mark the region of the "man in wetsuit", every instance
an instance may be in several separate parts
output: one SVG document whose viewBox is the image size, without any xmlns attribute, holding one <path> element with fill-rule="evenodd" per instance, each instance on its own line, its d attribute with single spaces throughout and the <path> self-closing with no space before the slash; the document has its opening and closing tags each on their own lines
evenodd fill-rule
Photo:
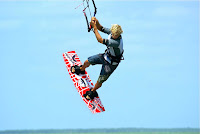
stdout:
<svg viewBox="0 0 200 134">
<path fill-rule="evenodd" d="M 117 24 L 112 25 L 111 29 L 110 29 L 103 27 L 95 17 L 92 17 L 90 24 L 93 28 L 96 38 L 98 42 L 103 44 L 107 46 L 105 53 L 92 56 L 87 59 L 82 66 L 78 67 L 79 66 L 73 67 L 71 71 L 78 74 L 83 73 L 84 75 L 85 69 L 91 65 L 102 64 L 102 68 L 100 74 L 100 75 L 93 89 L 92 89 L 84 94 L 84 97 L 89 100 L 94 98 L 98 96 L 96 90 L 102 86 L 102 83 L 106 81 L 113 72 L 118 66 L 123 56 L 122 55 L 124 50 L 123 49 L 123 42 L 121 34 L 123 33 L 121 26 Z M 107 34 L 108 34 L 108 39 L 103 39 L 100 35 L 98 31 L 98 30 Z"/>
</svg>

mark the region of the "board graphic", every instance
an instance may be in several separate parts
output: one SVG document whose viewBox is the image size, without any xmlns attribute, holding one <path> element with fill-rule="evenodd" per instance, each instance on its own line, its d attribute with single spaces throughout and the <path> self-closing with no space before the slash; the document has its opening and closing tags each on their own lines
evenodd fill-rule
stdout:
<svg viewBox="0 0 200 134">
<path fill-rule="evenodd" d="M 88 92 L 94 86 L 87 72 L 85 70 L 85 74 L 80 74 L 78 75 L 71 72 L 71 66 L 78 65 L 78 66 L 82 65 L 82 64 L 78 56 L 75 51 L 71 51 L 63 53 L 64 62 L 65 62 L 67 69 L 72 80 L 75 86 L 75 87 L 82 98 L 83 100 L 86 104 L 92 113 L 99 113 L 105 111 L 105 109 L 101 102 L 100 98 L 98 97 L 96 97 L 92 100 L 88 100 L 83 97 L 83 94 L 85 94 L 87 90 Z"/>
</svg>

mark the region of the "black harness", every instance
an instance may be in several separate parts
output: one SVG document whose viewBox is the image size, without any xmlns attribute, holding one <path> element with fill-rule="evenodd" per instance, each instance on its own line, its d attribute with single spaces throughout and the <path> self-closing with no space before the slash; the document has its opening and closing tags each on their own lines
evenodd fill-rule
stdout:
<svg viewBox="0 0 200 134">
<path fill-rule="evenodd" d="M 111 61 L 111 65 L 114 63 L 112 62 L 116 62 L 118 64 L 122 61 L 120 60 L 124 60 L 123 53 L 124 53 L 124 49 L 120 55 L 116 56 L 111 55 L 110 50 L 109 52 L 109 48 L 106 44 L 107 48 L 105 51 L 105 54 L 108 56 Z M 117 38 L 121 38 L 120 39 L 122 38 L 121 35 Z M 114 39 L 111 37 L 110 37 L 110 38 Z"/>
<path fill-rule="evenodd" d="M 111 63 L 112 65 L 114 61 L 115 62 L 119 64 L 121 61 L 122 60 L 124 60 L 123 53 L 124 53 L 124 49 L 121 54 L 117 56 L 112 56 L 110 52 L 108 51 L 108 47 L 105 51 L 105 55 L 106 53 L 109 57 L 111 61 Z"/>
</svg>

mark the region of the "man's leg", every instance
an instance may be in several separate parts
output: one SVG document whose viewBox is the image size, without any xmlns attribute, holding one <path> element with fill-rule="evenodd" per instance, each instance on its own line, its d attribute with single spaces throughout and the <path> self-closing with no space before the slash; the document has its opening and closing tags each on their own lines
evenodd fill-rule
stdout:
<svg viewBox="0 0 200 134">
<path fill-rule="evenodd" d="M 81 71 L 83 71 L 88 67 L 90 66 L 90 62 L 87 60 L 86 60 L 83 65 L 84 66 L 80 67 Z"/>
<path fill-rule="evenodd" d="M 100 75 L 94 87 L 91 91 L 95 92 L 95 91 L 101 87 L 103 82 L 104 82 L 108 79 L 110 75 Z M 101 72 L 102 72 L 102 71 L 101 70 Z"/>
<path fill-rule="evenodd" d="M 80 66 L 81 71 L 85 71 L 85 68 L 89 67 L 90 65 L 89 61 L 87 59 L 82 66 L 81 68 Z M 72 68 L 72 73 L 75 73 L 76 70 L 74 69 L 76 68 Z"/>
<path fill-rule="evenodd" d="M 84 71 L 86 68 L 90 66 L 90 62 L 87 60 L 86 60 L 81 68 L 81 71 Z M 91 91 L 95 92 L 96 90 L 102 86 L 102 83 L 100 83 L 97 81 L 94 87 Z"/>
<path fill-rule="evenodd" d="M 102 83 L 100 83 L 97 81 L 94 87 L 91 91 L 95 92 L 96 90 L 102 86 Z"/>
</svg>

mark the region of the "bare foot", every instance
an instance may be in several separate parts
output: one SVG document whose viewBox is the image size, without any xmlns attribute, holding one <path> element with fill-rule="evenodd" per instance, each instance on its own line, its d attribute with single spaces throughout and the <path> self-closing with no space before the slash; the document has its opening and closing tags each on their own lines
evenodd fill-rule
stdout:
<svg viewBox="0 0 200 134">
<path fill-rule="evenodd" d="M 75 71 L 75 67 L 72 67 L 72 73 L 76 72 Z"/>
<path fill-rule="evenodd" d="M 87 94 L 86 99 L 90 100 L 90 98 Z"/>
</svg>

